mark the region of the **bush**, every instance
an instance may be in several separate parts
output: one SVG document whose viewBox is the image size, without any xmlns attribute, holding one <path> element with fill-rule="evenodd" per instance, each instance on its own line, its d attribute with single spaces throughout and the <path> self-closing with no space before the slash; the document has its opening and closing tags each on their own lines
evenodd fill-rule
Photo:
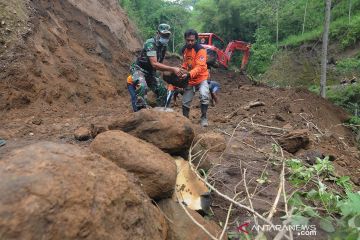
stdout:
<svg viewBox="0 0 360 240">
<path fill-rule="evenodd" d="M 360 117 L 358 116 L 354 116 L 349 120 L 349 124 L 358 125 L 360 125 Z"/>
<path fill-rule="evenodd" d="M 332 29 L 330 33 L 330 37 L 339 41 L 343 49 L 344 48 L 354 45 L 357 41 L 359 41 L 360 39 L 360 15 L 355 15 L 351 20 L 349 24 L 348 19 L 347 17 L 340 18 L 332 24 L 331 25 Z"/>
<path fill-rule="evenodd" d="M 268 68 L 271 64 L 272 56 L 276 53 L 277 49 L 275 45 L 271 43 L 271 37 L 270 32 L 268 29 L 262 28 L 258 28 L 256 31 L 255 36 L 256 42 L 252 45 L 251 52 L 250 60 L 247 68 L 249 73 L 256 76 L 257 75 L 265 73 Z"/>
<path fill-rule="evenodd" d="M 348 58 L 338 61 L 336 65 L 336 70 L 341 74 L 352 74 L 352 75 L 360 73 L 360 58 L 358 57 L 356 58 Z"/>
<path fill-rule="evenodd" d="M 327 94 L 327 98 L 335 104 L 339 106 L 343 107 L 353 114 L 359 114 L 360 110 L 360 84 L 356 84 L 354 85 L 349 85 L 333 87 L 329 89 Z"/>
</svg>

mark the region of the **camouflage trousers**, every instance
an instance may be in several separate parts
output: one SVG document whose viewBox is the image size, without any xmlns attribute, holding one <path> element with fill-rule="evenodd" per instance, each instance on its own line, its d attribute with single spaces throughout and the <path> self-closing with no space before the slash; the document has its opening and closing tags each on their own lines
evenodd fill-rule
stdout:
<svg viewBox="0 0 360 240">
<path fill-rule="evenodd" d="M 165 83 L 160 77 L 156 76 L 156 73 L 149 73 L 136 65 L 132 65 L 130 71 L 132 76 L 133 82 L 136 85 L 140 84 L 142 86 L 138 89 L 141 89 L 141 91 L 137 91 L 137 95 L 143 98 L 146 102 L 147 97 L 147 93 L 149 89 L 156 94 L 156 102 L 157 106 L 161 107 L 165 106 L 167 91 L 165 84 Z"/>
</svg>

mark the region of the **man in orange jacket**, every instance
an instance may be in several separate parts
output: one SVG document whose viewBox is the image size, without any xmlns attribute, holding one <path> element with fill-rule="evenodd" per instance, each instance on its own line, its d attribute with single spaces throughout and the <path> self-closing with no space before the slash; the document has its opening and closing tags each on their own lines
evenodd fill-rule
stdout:
<svg viewBox="0 0 360 240">
<path fill-rule="evenodd" d="M 182 68 L 186 69 L 189 72 L 182 74 L 181 78 L 183 79 L 188 78 L 189 80 L 188 85 L 185 87 L 182 102 L 183 115 L 189 118 L 190 109 L 192 100 L 195 94 L 195 91 L 199 91 L 200 95 L 201 111 L 201 117 L 200 122 L 202 127 L 208 127 L 207 111 L 210 99 L 209 83 L 207 82 L 209 74 L 206 62 L 207 56 L 206 51 L 201 45 L 197 43 L 198 37 L 198 33 L 192 29 L 188 29 L 184 34 L 184 36 L 186 43 L 182 50 L 183 60 Z"/>
</svg>

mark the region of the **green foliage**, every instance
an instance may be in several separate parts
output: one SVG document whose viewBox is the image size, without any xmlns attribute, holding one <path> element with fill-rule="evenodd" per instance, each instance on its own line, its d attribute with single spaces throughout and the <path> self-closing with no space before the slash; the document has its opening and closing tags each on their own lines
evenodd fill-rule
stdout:
<svg viewBox="0 0 360 240">
<path fill-rule="evenodd" d="M 349 85 L 344 85 L 328 86 L 327 89 L 327 98 L 335 104 L 342 107 L 352 114 L 355 115 L 359 115 L 360 113 L 360 84 L 347 84 Z M 319 94 L 319 86 L 315 85 L 313 85 L 309 87 L 309 91 Z"/>
<path fill-rule="evenodd" d="M 331 101 L 337 105 L 349 110 L 354 116 L 356 112 L 356 110 L 358 114 L 360 111 L 360 84 L 352 84 L 348 85 L 342 86 L 337 86 L 329 88 L 329 90 L 327 94 L 327 98 Z"/>
<path fill-rule="evenodd" d="M 170 43 L 170 49 L 178 50 L 183 44 L 183 32 L 188 28 L 193 28 L 201 32 L 214 32 L 227 42 L 233 40 L 241 40 L 253 43 L 248 70 L 255 77 L 266 72 L 277 50 L 277 35 L 281 46 L 298 46 L 307 41 L 321 40 L 324 16 L 324 1 L 306 0 L 177 0 L 173 1 L 157 0 L 150 1 L 142 0 L 119 0 L 120 5 L 127 11 L 129 16 L 137 25 L 143 37 L 148 38 L 153 36 L 159 23 L 167 23 L 171 25 L 174 36 L 174 46 Z M 339 41 L 342 47 L 348 47 L 360 40 L 360 0 L 340 0 L 332 1 L 330 39 Z M 241 54 L 235 54 L 232 63 L 238 64 Z M 339 66 L 339 71 L 343 71 L 343 66 Z M 351 14 L 349 19 L 349 9 Z M 303 34 L 303 26 L 305 31 Z"/>
<path fill-rule="evenodd" d="M 255 34 L 255 37 L 256 41 L 252 46 L 251 51 L 251 55 L 247 70 L 250 74 L 255 75 L 261 74 L 265 72 L 270 65 L 271 64 L 272 56 L 276 53 L 277 49 L 275 45 L 271 43 L 271 38 L 268 30 L 264 28 L 258 28 Z"/>
<path fill-rule="evenodd" d="M 320 28 L 304 33 L 303 35 L 292 35 L 283 40 L 280 44 L 280 46 L 291 46 L 295 47 L 299 46 L 305 42 L 316 40 L 320 38 L 322 33 L 322 29 Z"/>
<path fill-rule="evenodd" d="M 360 41 L 360 14 L 356 15 L 356 17 L 355 15 L 350 23 L 348 23 L 348 18 L 344 17 L 339 19 L 333 23 L 331 24 L 332 29 L 330 33 L 330 37 L 339 41 L 340 42 L 342 47 L 345 48 L 354 45 L 359 39 Z"/>
<path fill-rule="evenodd" d="M 318 221 L 320 228 L 329 233 L 333 239 L 346 239 L 353 240 L 360 238 L 360 193 L 351 192 L 352 186 L 349 176 L 338 177 L 333 176 L 334 167 L 327 157 L 323 159 L 317 158 L 315 165 L 311 166 L 304 165 L 301 160 L 293 159 L 287 161 L 287 165 L 291 173 L 290 178 L 291 182 L 295 183 L 299 187 L 305 190 L 295 192 L 289 200 L 289 203 L 295 210 L 291 220 L 292 224 L 308 224 L 311 219 Z M 337 192 L 334 188 L 329 187 L 329 183 L 334 183 L 346 193 Z M 310 191 L 306 191 L 305 186 L 311 184 L 313 186 Z"/>
<path fill-rule="evenodd" d="M 360 125 L 360 117 L 356 116 L 353 116 L 349 121 L 350 124 L 356 125 Z"/>
<path fill-rule="evenodd" d="M 341 74 L 346 75 L 353 75 L 360 74 L 360 57 L 355 57 L 357 58 L 346 58 L 341 60 L 337 62 L 336 67 L 336 71 Z"/>
<path fill-rule="evenodd" d="M 298 10 L 294 10 L 290 7 L 286 7 L 285 15 L 290 10 L 291 15 L 287 15 L 289 22 L 285 22 L 285 26 L 295 27 L 295 31 L 288 30 L 282 39 L 281 45 L 286 46 L 298 46 L 305 42 L 321 39 L 323 27 L 324 5 L 324 1 L 314 1 L 308 0 L 308 11 L 306 17 L 305 31 L 304 35 L 299 29 L 300 24 L 296 24 L 295 19 L 299 20 L 300 15 L 303 15 L 306 0 L 294 4 L 289 1 L 288 5 L 292 5 Z M 330 34 L 331 40 L 339 41 L 344 48 L 352 45 L 360 39 L 360 29 L 359 25 L 360 21 L 360 0 L 351 0 L 350 21 L 349 18 L 349 0 L 332 1 L 331 19 Z"/>
<path fill-rule="evenodd" d="M 172 38 L 174 38 L 174 50 L 172 45 L 172 41 L 169 42 L 169 49 L 175 51 L 181 47 L 184 44 L 183 39 L 183 33 L 187 27 L 187 21 L 190 16 L 189 3 L 186 1 L 174 1 L 152 0 L 154 1 L 140 0 L 135 1 L 127 0 L 119 0 L 119 4 L 125 9 L 131 19 L 135 22 L 139 29 L 143 38 L 146 39 L 154 36 L 157 30 L 157 26 L 161 23 L 166 23 L 170 25 L 172 33 Z"/>
</svg>

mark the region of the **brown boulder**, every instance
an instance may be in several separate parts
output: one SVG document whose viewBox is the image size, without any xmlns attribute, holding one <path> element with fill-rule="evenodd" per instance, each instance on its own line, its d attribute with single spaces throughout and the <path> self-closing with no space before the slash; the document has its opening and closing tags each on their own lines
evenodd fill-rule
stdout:
<svg viewBox="0 0 360 240">
<path fill-rule="evenodd" d="M 111 162 L 97 155 L 86 152 L 72 145 L 43 142 L 13 151 L 0 162 L 0 239 L 60 239 L 112 239 L 116 240 L 141 239 L 165 239 L 167 234 L 167 224 L 159 210 L 151 204 L 151 201 L 141 189 L 131 181 L 133 177 Z"/>
<path fill-rule="evenodd" d="M 91 134 L 90 130 L 84 127 L 81 127 L 77 129 L 74 134 L 75 139 L 81 141 L 86 141 L 90 139 L 91 138 Z"/>
<path fill-rule="evenodd" d="M 202 169 L 206 170 L 210 169 L 212 165 L 211 158 L 209 155 L 211 153 L 219 153 L 224 151 L 226 147 L 226 141 L 223 135 L 222 135 L 218 133 L 211 132 L 207 132 L 209 133 L 203 133 L 196 136 L 194 140 L 194 145 L 192 149 L 192 155 L 194 156 L 192 160 L 194 165 L 197 166 Z"/>
<path fill-rule="evenodd" d="M 158 111 L 153 109 L 144 109 L 140 111 L 124 117 L 112 123 L 109 127 L 110 130 L 121 130 L 153 144 L 164 151 L 170 153 L 180 153 L 187 150 L 190 146 L 194 137 L 194 131 L 190 120 L 175 112 Z"/>
<path fill-rule="evenodd" d="M 310 142 L 307 129 L 304 129 L 300 130 L 295 130 L 290 132 L 286 135 L 278 139 L 279 144 L 280 144 L 283 149 L 290 153 L 295 153 L 299 150 L 307 147 Z"/>
<path fill-rule="evenodd" d="M 176 202 L 170 199 L 164 199 L 158 203 L 159 207 L 164 213 L 173 223 L 169 222 L 169 228 L 167 240 L 204 240 L 211 239 L 203 230 L 194 223 L 186 213 L 182 207 Z M 197 212 L 187 208 L 188 211 L 194 219 L 208 230 L 213 236 L 218 237 L 220 236 L 222 230 L 215 222 L 205 219 L 199 214 Z M 226 233 L 223 239 L 227 239 Z"/>
<path fill-rule="evenodd" d="M 176 178 L 176 165 L 174 159 L 169 155 L 163 152 L 151 144 L 121 131 L 108 131 L 98 135 L 90 146 L 93 151 L 112 161 L 122 168 L 123 168 L 137 176 L 140 180 L 143 189 L 151 198 L 158 199 L 165 198 L 171 196 L 175 186 Z"/>
</svg>

